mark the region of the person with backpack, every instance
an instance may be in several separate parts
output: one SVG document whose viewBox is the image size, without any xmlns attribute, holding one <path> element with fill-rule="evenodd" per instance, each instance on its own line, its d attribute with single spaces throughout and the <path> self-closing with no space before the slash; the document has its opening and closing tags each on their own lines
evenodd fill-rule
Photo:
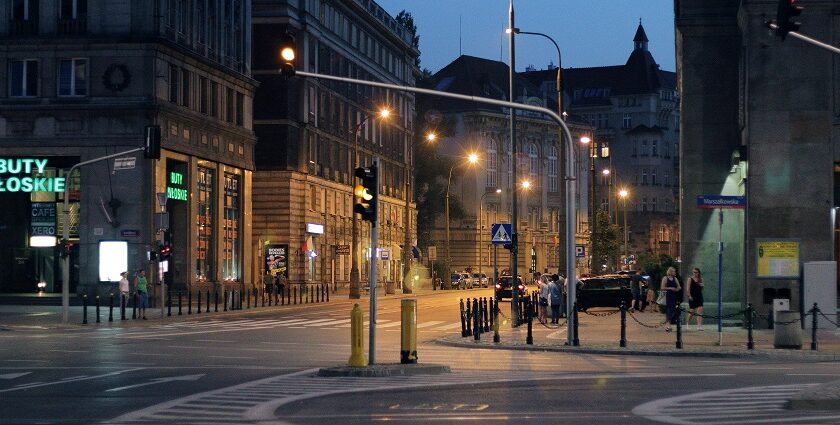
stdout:
<svg viewBox="0 0 840 425">
<path fill-rule="evenodd" d="M 562 291 L 560 277 L 556 274 L 554 274 L 551 281 L 548 286 L 549 290 L 549 294 L 548 301 L 551 308 L 552 316 L 551 324 L 559 324 L 559 319 L 560 309 L 562 302 Z"/>
</svg>

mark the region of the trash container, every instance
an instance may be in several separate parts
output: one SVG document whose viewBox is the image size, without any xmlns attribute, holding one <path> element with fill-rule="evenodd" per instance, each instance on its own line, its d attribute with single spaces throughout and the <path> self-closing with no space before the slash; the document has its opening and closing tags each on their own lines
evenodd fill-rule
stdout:
<svg viewBox="0 0 840 425">
<path fill-rule="evenodd" d="M 802 345 L 802 341 L 800 315 L 799 311 L 776 311 L 774 319 L 775 323 L 774 330 L 774 348 L 781 349 L 801 349 Z"/>
</svg>

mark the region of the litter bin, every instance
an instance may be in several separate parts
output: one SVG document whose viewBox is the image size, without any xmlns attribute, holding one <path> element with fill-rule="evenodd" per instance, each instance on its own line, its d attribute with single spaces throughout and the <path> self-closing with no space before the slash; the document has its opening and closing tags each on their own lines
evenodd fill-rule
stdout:
<svg viewBox="0 0 840 425">
<path fill-rule="evenodd" d="M 796 311 L 775 311 L 774 342 L 774 348 L 781 349 L 801 349 L 802 345 L 801 325 L 800 318 L 800 312 Z"/>
</svg>

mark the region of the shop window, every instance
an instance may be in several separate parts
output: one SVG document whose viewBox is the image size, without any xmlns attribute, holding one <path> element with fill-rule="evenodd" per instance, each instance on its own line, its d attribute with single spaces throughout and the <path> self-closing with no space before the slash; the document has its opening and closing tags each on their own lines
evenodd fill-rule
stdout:
<svg viewBox="0 0 840 425">
<path fill-rule="evenodd" d="M 195 265 L 195 276 L 198 281 L 212 280 L 215 276 L 214 269 L 215 258 L 214 251 L 215 242 L 214 237 L 215 210 L 214 206 L 216 198 L 215 190 L 215 174 L 213 169 L 204 167 L 198 167 L 196 232 Z"/>
<path fill-rule="evenodd" d="M 223 234 L 224 239 L 223 243 L 222 270 L 223 276 L 225 280 L 238 281 L 240 278 L 241 256 L 241 247 L 240 232 L 241 228 L 240 217 L 241 213 L 240 208 L 241 201 L 240 176 L 226 173 L 224 179 L 224 211 Z"/>
</svg>

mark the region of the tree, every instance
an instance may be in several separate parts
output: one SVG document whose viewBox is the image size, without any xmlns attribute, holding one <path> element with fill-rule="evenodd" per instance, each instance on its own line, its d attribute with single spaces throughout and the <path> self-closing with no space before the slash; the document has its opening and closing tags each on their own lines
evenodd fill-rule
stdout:
<svg viewBox="0 0 840 425">
<path fill-rule="evenodd" d="M 593 272 L 600 272 L 602 265 L 610 266 L 617 263 L 619 252 L 619 228 L 610 222 L 610 218 L 608 212 L 600 208 L 596 210 L 595 218 L 597 231 L 592 235 L 592 268 Z"/>
<path fill-rule="evenodd" d="M 408 30 L 412 36 L 412 45 L 414 48 L 419 50 L 419 37 L 417 34 L 417 28 L 414 22 L 413 17 L 409 11 L 402 10 L 395 17 L 396 21 Z M 418 57 L 415 62 L 415 65 L 419 67 L 420 63 L 420 58 Z"/>
<path fill-rule="evenodd" d="M 638 256 L 637 263 L 641 265 L 641 270 L 647 272 L 651 279 L 651 285 L 654 289 L 658 290 L 662 278 L 669 267 L 675 267 L 679 275 L 679 263 L 677 263 L 675 259 L 665 254 L 656 255 L 652 253 L 648 252 Z"/>
</svg>

